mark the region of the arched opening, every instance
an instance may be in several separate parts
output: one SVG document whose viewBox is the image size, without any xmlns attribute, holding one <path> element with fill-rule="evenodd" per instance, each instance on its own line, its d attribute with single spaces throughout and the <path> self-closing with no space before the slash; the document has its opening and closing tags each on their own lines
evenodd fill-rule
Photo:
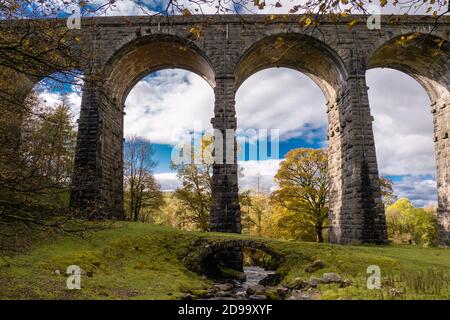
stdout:
<svg viewBox="0 0 450 320">
<path fill-rule="evenodd" d="M 369 59 L 367 76 L 371 106 L 375 119 L 374 124 L 375 138 L 381 174 L 393 180 L 394 189 L 399 197 L 408 198 L 415 207 L 432 207 L 427 211 L 437 213 L 438 227 L 438 239 L 429 236 L 425 244 L 437 244 L 437 242 L 448 241 L 449 225 L 449 188 L 448 155 L 449 151 L 448 138 L 448 127 L 449 112 L 447 106 L 450 100 L 448 70 L 448 49 L 447 42 L 435 36 L 415 33 L 399 36 L 388 41 L 377 48 Z M 388 206 L 387 219 L 391 238 L 394 227 L 389 226 L 392 215 Z M 409 242 L 422 241 L 409 234 Z M 382 70 L 378 68 L 389 68 L 395 70 Z"/>
<path fill-rule="evenodd" d="M 164 69 L 150 74 L 138 82 L 131 90 L 125 102 L 124 133 L 124 165 L 125 211 L 128 219 L 155 223 L 187 230 L 207 230 L 209 223 L 211 188 L 207 183 L 212 175 L 212 166 L 199 162 L 194 171 L 192 164 L 180 159 L 175 158 L 178 149 L 183 152 L 191 152 L 197 156 L 203 138 L 207 139 L 212 127 L 210 119 L 214 116 L 214 93 L 210 85 L 195 73 L 180 69 Z M 135 182 L 138 178 L 140 170 L 153 177 L 150 181 L 142 181 L 142 186 L 146 188 L 144 198 L 137 199 L 144 204 L 137 212 L 132 201 L 132 197 L 138 187 Z M 180 150 L 188 145 L 192 145 L 192 149 Z M 188 201 L 205 199 L 205 203 Z M 194 192 L 193 188 L 201 194 L 201 199 Z M 145 197 L 154 200 L 146 202 Z M 163 200 L 158 203 L 156 196 Z M 177 163 L 178 159 L 183 163 Z"/>
<path fill-rule="evenodd" d="M 77 70 L 72 72 L 61 72 L 53 73 L 39 80 L 24 100 L 24 112 L 22 118 L 20 150 L 21 154 L 24 178 L 29 180 L 31 184 L 39 183 L 40 187 L 36 189 L 42 201 L 49 202 L 57 209 L 69 206 L 69 196 L 73 175 L 73 168 L 77 136 L 77 122 L 80 114 L 81 96 L 83 85 L 83 74 Z"/>
<path fill-rule="evenodd" d="M 300 34 L 281 34 L 267 37 L 257 42 L 245 51 L 235 71 L 236 85 L 236 90 L 249 77 L 258 71 L 272 67 L 283 67 L 295 69 L 303 73 L 312 79 L 322 90 L 327 100 L 335 100 L 338 91 L 346 78 L 346 73 L 345 68 L 340 58 L 331 48 L 320 41 L 312 37 Z"/>
<path fill-rule="evenodd" d="M 154 175 L 155 183 L 160 185 L 165 193 L 173 193 L 184 185 L 177 177 L 177 173 L 186 174 L 187 166 L 171 164 L 176 149 L 191 141 L 195 150 L 195 144 L 201 143 L 201 135 L 212 126 L 210 120 L 213 116 L 214 104 L 213 90 L 215 83 L 215 73 L 211 64 L 204 53 L 193 43 L 175 36 L 154 35 L 140 38 L 126 45 L 110 60 L 105 69 L 108 75 L 106 83 L 112 102 L 119 108 L 112 112 L 124 112 L 117 116 L 119 131 L 114 132 L 115 136 L 122 138 L 124 134 L 123 114 L 127 114 L 125 124 L 125 150 L 121 139 L 107 145 L 126 157 L 125 163 L 129 163 L 133 148 L 151 144 L 156 163 L 146 168 Z M 207 203 L 200 209 L 202 213 L 193 225 L 201 225 L 200 229 L 205 230 L 209 227 L 209 213 L 211 189 L 204 193 Z M 165 222 L 177 226 L 185 226 L 177 221 L 170 221 L 175 217 L 169 217 Z M 212 175 L 212 165 L 204 168 L 204 175 Z M 121 169 L 123 161 L 120 157 L 115 166 Z M 122 169 L 115 178 L 122 181 Z M 131 190 L 126 178 L 125 189 Z M 121 183 L 119 191 L 119 184 L 116 192 L 123 192 Z M 188 210 L 197 210 L 186 205 Z M 168 195 L 167 201 L 174 195 Z M 133 220 L 137 219 L 135 214 Z"/>
<path fill-rule="evenodd" d="M 184 69 L 196 73 L 202 77 L 214 88 L 215 82 L 215 74 L 211 64 L 204 53 L 193 43 L 181 38 L 175 36 L 161 35 L 156 35 L 140 38 L 126 45 L 118 51 L 110 61 L 106 70 L 112 96 L 119 103 L 124 103 L 128 94 L 137 82 L 147 75 L 151 73 L 159 70 L 175 68 Z"/>
<path fill-rule="evenodd" d="M 316 233 L 320 235 L 320 240 L 327 236 L 325 231 L 328 226 L 327 215 L 321 215 L 320 222 L 311 225 L 309 231 L 299 232 L 293 230 L 306 229 L 300 226 L 303 222 L 296 219 L 297 225 L 289 230 L 285 229 L 275 231 L 273 226 L 283 223 L 268 223 L 273 230 L 262 231 L 259 225 L 264 211 L 275 211 L 261 199 L 279 191 L 282 181 L 278 178 L 274 182 L 274 177 L 280 169 L 280 163 L 287 156 L 305 149 L 309 152 L 313 149 L 328 149 L 327 134 L 328 128 L 327 113 L 327 104 L 334 104 L 345 82 L 346 72 L 338 55 L 330 48 L 316 39 L 302 35 L 289 34 L 268 37 L 256 43 L 245 53 L 235 72 L 237 92 L 236 97 L 236 108 L 239 140 L 239 131 L 248 142 L 240 143 L 241 157 L 240 156 L 241 174 L 239 184 L 241 195 L 247 190 L 246 196 L 264 210 L 258 210 L 255 217 L 251 217 L 253 209 L 247 209 L 244 202 L 241 206 L 243 230 L 248 231 L 247 223 L 261 235 L 265 234 L 285 238 L 316 241 Z M 281 220 L 290 215 L 294 221 L 292 210 L 283 208 L 275 219 Z M 337 152 L 329 154 L 328 163 L 334 163 L 341 155 Z M 256 157 L 249 152 L 253 147 L 257 152 Z M 335 140 L 334 148 L 339 141 Z M 284 205 L 280 201 L 280 209 Z M 339 168 L 333 165 L 329 168 Z"/>
<path fill-rule="evenodd" d="M 257 72 L 247 79 L 240 87 L 236 95 L 236 114 L 238 121 L 237 140 L 238 144 L 239 184 L 241 195 L 245 195 L 247 202 L 241 200 L 242 232 L 260 236 L 276 236 L 286 238 L 315 241 L 315 231 L 309 236 L 308 232 L 293 232 L 300 226 L 287 228 L 276 228 L 279 224 L 274 224 L 278 211 L 271 200 L 271 194 L 279 188 L 278 181 L 274 178 L 280 169 L 280 162 L 285 160 L 288 153 L 298 148 L 315 149 L 326 149 L 328 144 L 327 139 L 327 125 L 326 102 L 322 91 L 309 77 L 295 70 L 286 68 L 271 68 Z"/>
</svg>

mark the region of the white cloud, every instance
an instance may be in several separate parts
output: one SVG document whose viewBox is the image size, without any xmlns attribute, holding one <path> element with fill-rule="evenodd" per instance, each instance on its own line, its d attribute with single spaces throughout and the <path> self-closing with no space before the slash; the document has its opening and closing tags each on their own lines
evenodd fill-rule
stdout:
<svg viewBox="0 0 450 320">
<path fill-rule="evenodd" d="M 436 190 L 436 181 L 433 179 L 423 179 L 419 177 L 415 176 L 410 176 L 408 177 L 404 177 L 402 181 L 394 184 L 394 190 L 395 194 L 399 196 L 399 198 L 407 198 L 411 200 L 415 206 L 419 207 L 430 206 L 436 205 L 437 201 Z"/>
<path fill-rule="evenodd" d="M 171 191 L 173 191 L 181 186 L 181 182 L 178 178 L 176 174 L 177 173 L 155 173 L 154 176 L 156 180 L 160 185 L 162 191 L 166 192 Z"/>
<path fill-rule="evenodd" d="M 212 88 L 201 78 L 195 74 L 182 70 L 165 70 L 138 83 L 129 94 L 126 103 L 125 132 L 126 136 L 136 135 L 147 138 L 155 143 L 174 144 L 178 143 L 184 135 L 194 128 L 195 122 L 201 122 L 204 128 L 211 128 L 210 120 L 213 116 L 214 102 L 214 96 Z M 280 138 L 285 139 L 303 136 L 311 140 L 318 137 L 311 136 L 311 130 L 326 126 L 325 99 L 322 93 L 315 83 L 307 77 L 296 71 L 288 69 L 281 68 L 264 70 L 256 74 L 243 83 L 236 95 L 236 109 L 238 121 L 238 127 L 244 129 L 280 129 Z"/>
<path fill-rule="evenodd" d="M 47 91 L 43 91 L 37 94 L 42 104 L 43 103 L 48 106 L 53 108 L 63 103 L 63 102 L 67 104 L 70 108 L 71 113 L 73 117 L 73 123 L 79 118 L 81 102 L 81 95 L 74 91 L 68 93 L 64 95 L 57 93 L 52 93 Z"/>
<path fill-rule="evenodd" d="M 311 129 L 317 129 L 327 125 L 327 120 L 324 95 L 318 86 L 308 77 L 295 70 L 283 68 L 271 68 L 259 72 L 248 78 L 241 86 L 236 95 L 236 111 L 239 128 L 266 129 L 280 129 L 280 140 L 298 137 L 304 137 L 311 134 Z M 308 138 L 319 138 L 324 140 L 326 137 L 312 137 Z"/>
<path fill-rule="evenodd" d="M 183 136 L 193 130 L 198 122 L 205 129 L 212 128 L 210 121 L 214 114 L 214 95 L 213 90 L 207 82 L 199 76 L 193 73 L 182 70 L 165 70 L 138 83 L 130 93 L 126 101 L 125 136 L 129 137 L 135 135 L 149 139 L 154 143 L 174 145 L 182 141 Z"/>
<path fill-rule="evenodd" d="M 379 168 L 381 175 L 435 175 L 435 162 L 432 117 L 430 111 L 430 101 L 425 91 L 415 80 L 403 73 L 389 69 L 375 69 L 367 72 L 367 82 L 369 86 L 369 96 L 371 111 L 374 117 L 374 134 Z"/>
<path fill-rule="evenodd" d="M 274 177 L 278 170 L 280 162 L 285 159 L 272 159 L 270 160 L 260 160 L 240 161 L 238 164 L 242 174 L 239 175 L 239 187 L 241 191 L 250 189 L 257 190 L 266 192 L 270 192 L 276 189 L 276 184 L 274 180 Z"/>
</svg>

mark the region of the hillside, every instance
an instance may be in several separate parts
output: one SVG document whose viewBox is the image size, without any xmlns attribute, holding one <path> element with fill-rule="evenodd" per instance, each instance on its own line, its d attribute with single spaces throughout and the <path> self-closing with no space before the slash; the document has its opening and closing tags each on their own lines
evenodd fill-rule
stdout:
<svg viewBox="0 0 450 320">
<path fill-rule="evenodd" d="M 303 242 L 279 241 L 229 234 L 190 232 L 142 223 L 117 223 L 94 232 L 85 233 L 83 237 L 70 235 L 56 236 L 37 244 L 28 252 L 0 260 L 0 299 L 177 299 L 187 292 L 199 292 L 213 285 L 212 281 L 187 269 L 183 258 L 196 251 L 199 241 L 211 243 L 232 239 L 249 239 L 263 243 L 283 257 L 277 272 L 283 277 L 282 284 L 289 286 L 300 278 L 308 281 L 311 276 L 320 276 L 326 272 L 334 272 L 351 281 L 351 286 L 341 287 L 337 284 L 321 284 L 314 289 L 320 299 L 450 299 L 450 253 L 448 249 L 401 246 L 378 247 L 372 246 L 344 246 Z M 81 282 L 82 290 L 67 290 L 65 271 L 69 265 L 79 265 L 84 271 Z M 368 290 L 366 286 L 366 268 L 370 265 L 379 265 L 382 273 L 382 290 Z M 319 258 L 326 264 L 324 268 L 312 273 L 305 272 L 305 267 Z"/>
</svg>

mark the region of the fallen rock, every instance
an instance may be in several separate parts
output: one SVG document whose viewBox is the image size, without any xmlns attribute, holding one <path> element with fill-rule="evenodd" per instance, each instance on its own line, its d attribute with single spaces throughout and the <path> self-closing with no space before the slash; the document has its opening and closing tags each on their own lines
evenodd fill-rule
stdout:
<svg viewBox="0 0 450 320">
<path fill-rule="evenodd" d="M 336 273 L 331 272 L 329 273 L 324 273 L 322 279 L 324 283 L 341 283 L 342 281 L 342 280 L 341 276 Z"/>
<path fill-rule="evenodd" d="M 347 279 L 343 281 L 342 281 L 340 285 L 340 288 L 344 288 L 350 286 L 352 283 L 352 281 Z"/>
<path fill-rule="evenodd" d="M 314 288 L 318 286 L 319 284 L 324 283 L 323 279 L 321 278 L 315 277 L 311 277 L 308 284 L 310 285 L 308 286 L 314 287 Z"/>
<path fill-rule="evenodd" d="M 321 260 L 317 260 L 307 266 L 305 270 L 306 272 L 311 273 L 312 273 L 325 267 L 326 266 L 324 262 Z"/>
<path fill-rule="evenodd" d="M 258 284 L 265 286 L 274 286 L 278 285 L 281 281 L 282 280 L 280 275 L 275 273 L 276 274 L 271 274 L 260 280 Z"/>
<path fill-rule="evenodd" d="M 60 270 L 55 270 L 53 273 L 58 276 L 62 275 L 61 274 Z"/>
<path fill-rule="evenodd" d="M 312 300 L 316 298 L 317 294 L 311 292 L 307 292 L 298 290 L 294 290 L 293 292 L 292 290 L 290 297 L 289 296 L 288 300 Z"/>
<path fill-rule="evenodd" d="M 192 294 L 187 293 L 183 294 L 180 298 L 182 300 L 192 300 L 194 297 Z"/>
<path fill-rule="evenodd" d="M 247 295 L 251 296 L 254 295 L 261 295 L 265 294 L 266 288 L 264 286 L 260 285 L 254 285 L 256 286 L 249 287 L 246 291 Z"/>
<path fill-rule="evenodd" d="M 294 290 L 303 289 L 307 287 L 308 285 L 308 283 L 300 278 L 298 277 L 294 279 L 294 281 L 290 287 L 290 288 Z"/>
<path fill-rule="evenodd" d="M 284 286 L 281 286 L 277 288 L 277 294 L 280 296 L 286 296 L 291 290 L 288 288 Z"/>
</svg>

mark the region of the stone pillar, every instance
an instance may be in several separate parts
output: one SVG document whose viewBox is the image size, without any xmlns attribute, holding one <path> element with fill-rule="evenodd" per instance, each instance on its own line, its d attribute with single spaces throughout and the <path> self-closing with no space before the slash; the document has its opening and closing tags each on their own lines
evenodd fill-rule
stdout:
<svg viewBox="0 0 450 320">
<path fill-rule="evenodd" d="M 438 204 L 437 214 L 438 224 L 438 244 L 442 246 L 450 246 L 450 140 L 449 136 L 450 132 L 450 92 L 445 95 L 443 95 L 431 105 L 431 111 L 433 115 L 434 131 L 434 137 L 436 158 L 437 172 L 436 176 L 437 182 Z"/>
<path fill-rule="evenodd" d="M 235 106 L 234 79 L 230 78 L 216 78 L 215 97 L 215 116 L 212 120 L 213 127 L 216 131 L 215 162 L 213 168 L 212 202 L 211 211 L 211 222 L 210 227 L 211 231 L 241 233 L 241 226 L 240 211 L 238 189 L 238 171 L 236 151 L 236 145 L 234 133 L 236 129 Z M 221 138 L 216 136 L 221 134 Z"/>
<path fill-rule="evenodd" d="M 366 83 L 364 73 L 360 71 L 350 76 L 338 94 L 336 100 L 328 102 L 328 109 L 329 125 L 328 129 L 329 145 L 329 158 L 330 176 L 332 183 L 330 199 L 330 219 L 329 238 L 330 242 L 345 244 L 357 244 L 364 243 L 387 244 L 387 233 L 384 209 L 381 197 L 377 164 L 372 125 L 373 118 L 370 113 Z"/>
<path fill-rule="evenodd" d="M 123 194 L 123 107 L 109 99 L 106 89 L 97 84 L 94 80 L 87 79 L 84 84 L 80 117 L 78 121 L 78 132 L 74 166 L 73 184 L 71 196 L 71 205 L 79 209 L 81 215 L 94 219 L 124 219 Z"/>
<path fill-rule="evenodd" d="M 216 232 L 241 233 L 241 221 L 239 200 L 238 179 L 238 167 L 237 162 L 235 132 L 237 124 L 235 113 L 235 105 L 234 78 L 230 77 L 216 78 L 215 97 L 215 116 L 212 120 L 213 127 L 215 130 L 215 162 L 213 166 L 212 198 L 210 230 Z M 228 267 L 238 270 L 243 270 L 243 261 L 242 250 L 233 251 L 228 250 L 223 252 L 218 252 L 215 256 L 219 259 Z"/>
</svg>

